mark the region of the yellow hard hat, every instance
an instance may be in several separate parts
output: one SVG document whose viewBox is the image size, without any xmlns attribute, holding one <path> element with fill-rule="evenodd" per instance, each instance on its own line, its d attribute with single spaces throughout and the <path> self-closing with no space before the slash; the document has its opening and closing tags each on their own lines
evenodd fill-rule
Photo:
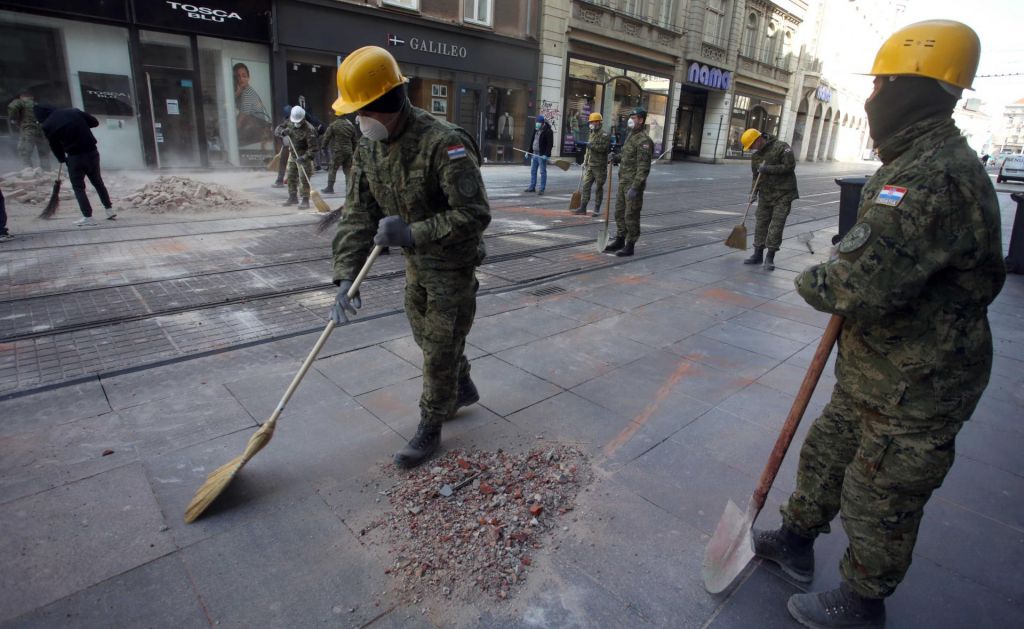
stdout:
<svg viewBox="0 0 1024 629">
<path fill-rule="evenodd" d="M 749 128 L 742 133 L 740 140 L 744 151 L 749 151 L 751 146 L 756 140 L 762 136 L 761 132 L 753 128 Z"/>
<path fill-rule="evenodd" d="M 339 95 L 332 107 L 337 115 L 345 115 L 356 111 L 376 100 L 392 89 L 408 81 L 402 74 L 394 57 L 383 48 L 376 46 L 365 46 L 349 54 L 340 65 L 337 72 L 337 87 Z"/>
<path fill-rule="evenodd" d="M 962 23 L 949 20 L 930 20 L 911 24 L 895 32 L 880 47 L 869 75 L 880 76 L 918 76 L 936 79 L 960 88 L 970 89 L 978 66 L 980 55 L 980 41 L 974 30 Z"/>
<path fill-rule="evenodd" d="M 588 119 L 588 123 L 598 122 L 599 123 L 603 122 L 603 116 L 599 113 L 595 112 L 590 114 Z"/>
</svg>

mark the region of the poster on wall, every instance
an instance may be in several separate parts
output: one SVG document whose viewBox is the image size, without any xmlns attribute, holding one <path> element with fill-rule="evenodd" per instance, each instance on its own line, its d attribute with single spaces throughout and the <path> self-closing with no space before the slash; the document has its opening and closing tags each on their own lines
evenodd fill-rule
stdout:
<svg viewBox="0 0 1024 629">
<path fill-rule="evenodd" d="M 259 61 L 231 59 L 234 90 L 235 117 L 239 151 L 239 166 L 263 166 L 273 157 L 274 147 L 272 121 L 270 114 L 264 103 L 269 102 L 270 88 L 270 69 L 268 63 Z"/>
<path fill-rule="evenodd" d="M 79 72 L 79 80 L 83 103 L 83 107 L 86 112 L 94 115 L 111 116 L 134 116 L 134 108 L 131 96 L 130 78 L 126 75 L 120 75 L 86 72 Z"/>
</svg>

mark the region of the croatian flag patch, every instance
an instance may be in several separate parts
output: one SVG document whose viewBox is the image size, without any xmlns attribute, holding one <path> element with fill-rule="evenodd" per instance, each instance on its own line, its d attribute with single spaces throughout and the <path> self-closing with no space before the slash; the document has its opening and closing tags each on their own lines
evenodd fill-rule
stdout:
<svg viewBox="0 0 1024 629">
<path fill-rule="evenodd" d="M 448 158 L 451 160 L 467 157 L 467 153 L 464 145 L 458 145 L 449 146 L 447 149 Z"/>
<path fill-rule="evenodd" d="M 885 185 L 879 193 L 877 198 L 876 203 L 889 206 L 895 207 L 899 206 L 904 197 L 907 192 L 907 188 Z"/>
</svg>

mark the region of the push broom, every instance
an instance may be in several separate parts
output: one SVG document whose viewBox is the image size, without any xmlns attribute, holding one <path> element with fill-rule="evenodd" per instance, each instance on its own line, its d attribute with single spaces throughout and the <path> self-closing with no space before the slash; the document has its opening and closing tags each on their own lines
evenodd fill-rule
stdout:
<svg viewBox="0 0 1024 629">
<path fill-rule="evenodd" d="M 186 509 L 184 519 L 187 524 L 195 521 L 226 488 L 246 463 L 265 447 L 272 437 L 278 420 L 288 402 L 311 366 L 336 325 L 333 320 L 329 320 L 325 328 L 293 379 L 270 417 L 250 438 L 244 452 L 210 474 L 196 493 Z M 371 252 L 348 292 L 349 299 L 354 297 L 373 264 L 384 248 L 376 245 Z"/>
</svg>

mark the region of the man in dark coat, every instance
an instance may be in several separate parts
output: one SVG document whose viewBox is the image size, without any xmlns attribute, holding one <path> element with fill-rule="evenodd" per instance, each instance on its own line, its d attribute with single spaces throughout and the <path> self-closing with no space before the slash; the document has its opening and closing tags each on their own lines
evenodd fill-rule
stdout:
<svg viewBox="0 0 1024 629">
<path fill-rule="evenodd" d="M 531 182 L 525 192 L 535 192 L 539 195 L 544 194 L 547 176 L 547 162 L 550 157 L 553 144 L 553 132 L 552 128 L 543 115 L 538 115 L 536 121 L 530 144 L 531 170 Z M 538 170 L 540 170 L 540 186 L 537 188 L 537 178 Z"/>
<path fill-rule="evenodd" d="M 54 109 L 36 104 L 34 110 L 36 118 L 41 122 L 43 131 L 53 153 L 59 162 L 67 164 L 68 175 L 83 217 L 74 224 L 81 226 L 93 226 L 97 224 L 92 217 L 92 207 L 85 190 L 85 179 L 87 176 L 95 189 L 105 209 L 107 220 L 114 220 L 117 214 L 113 207 L 108 192 L 101 177 L 100 160 L 96 139 L 90 129 L 99 126 L 98 120 L 93 116 L 77 108 Z"/>
</svg>

